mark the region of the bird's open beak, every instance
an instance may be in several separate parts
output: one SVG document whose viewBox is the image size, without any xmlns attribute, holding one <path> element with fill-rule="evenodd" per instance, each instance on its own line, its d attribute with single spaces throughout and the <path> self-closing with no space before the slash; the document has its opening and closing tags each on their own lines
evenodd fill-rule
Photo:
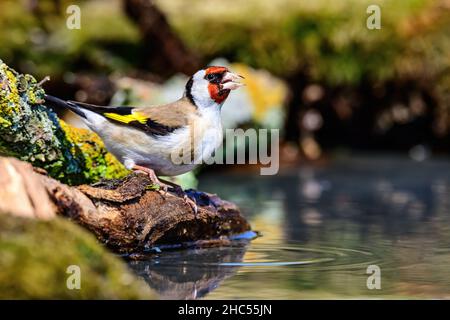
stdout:
<svg viewBox="0 0 450 320">
<path fill-rule="evenodd" d="M 231 72 L 226 72 L 222 79 L 221 84 L 221 89 L 235 90 L 242 86 L 246 85 L 240 82 L 238 82 L 242 79 L 244 79 L 244 77 Z"/>
</svg>

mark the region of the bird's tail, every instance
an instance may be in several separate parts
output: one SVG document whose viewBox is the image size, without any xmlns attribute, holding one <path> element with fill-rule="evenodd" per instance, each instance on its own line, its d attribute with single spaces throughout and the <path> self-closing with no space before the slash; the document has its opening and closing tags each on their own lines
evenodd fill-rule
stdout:
<svg viewBox="0 0 450 320">
<path fill-rule="evenodd" d="M 71 102 L 67 101 L 65 101 L 56 97 L 49 95 L 45 94 L 45 104 L 51 107 L 62 108 L 68 109 L 72 111 L 78 115 L 84 118 L 86 118 L 86 116 L 84 112 L 75 104 Z"/>
</svg>

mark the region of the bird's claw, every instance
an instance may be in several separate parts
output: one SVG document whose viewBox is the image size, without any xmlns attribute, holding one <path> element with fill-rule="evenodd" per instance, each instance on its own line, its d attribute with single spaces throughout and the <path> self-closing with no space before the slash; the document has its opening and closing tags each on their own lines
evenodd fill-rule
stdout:
<svg viewBox="0 0 450 320">
<path fill-rule="evenodd" d="M 184 194 L 183 197 L 183 201 L 190 206 L 193 211 L 195 216 L 197 216 L 198 211 L 198 207 L 195 201 L 190 198 L 189 198 L 187 194 Z"/>
<path fill-rule="evenodd" d="M 172 188 L 174 193 L 183 199 L 184 203 L 190 206 L 193 211 L 195 216 L 197 216 L 198 211 L 198 207 L 195 198 L 191 198 L 179 185 L 174 185 Z"/>
<path fill-rule="evenodd" d="M 188 197 L 192 199 L 198 204 L 202 206 L 211 206 L 216 209 L 220 207 L 222 201 L 218 196 L 214 194 L 210 194 L 192 189 L 188 189 L 183 192 L 188 195 Z"/>
<path fill-rule="evenodd" d="M 174 193 L 179 196 L 183 198 L 184 203 L 190 206 L 196 217 L 198 212 L 198 207 L 195 198 L 190 198 L 188 194 L 178 185 L 167 182 L 168 183 L 164 183 L 160 181 L 152 169 L 141 166 L 135 165 L 132 169 L 142 171 L 146 173 L 153 184 L 159 186 L 159 191 L 162 191 L 162 195 L 164 198 L 167 194 L 169 188 L 171 188 Z"/>
<path fill-rule="evenodd" d="M 166 197 L 168 191 L 168 187 L 167 185 L 160 182 L 159 185 L 160 189 L 162 192 L 162 196 L 165 197 Z"/>
<path fill-rule="evenodd" d="M 162 191 L 162 196 L 164 197 L 167 195 L 168 189 L 170 186 L 160 181 L 155 173 L 152 169 L 141 166 L 135 165 L 133 169 L 136 170 L 142 171 L 147 174 L 149 178 L 153 185 L 155 185 L 159 187 L 159 190 L 157 191 Z"/>
</svg>

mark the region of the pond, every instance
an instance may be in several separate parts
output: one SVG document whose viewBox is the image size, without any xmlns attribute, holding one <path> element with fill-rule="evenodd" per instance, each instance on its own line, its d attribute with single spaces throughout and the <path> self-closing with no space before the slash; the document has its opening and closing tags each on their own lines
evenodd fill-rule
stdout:
<svg viewBox="0 0 450 320">
<path fill-rule="evenodd" d="M 260 232 L 261 236 L 250 242 L 238 240 L 230 247 L 165 252 L 152 256 L 148 261 L 130 262 L 131 268 L 165 299 L 256 299 L 415 298 L 450 298 L 450 159 L 429 160 L 421 162 L 395 156 L 360 156 L 351 158 L 339 158 L 323 166 L 305 166 L 280 172 L 276 177 L 237 173 L 206 174 L 200 177 L 199 189 L 215 193 L 238 204 L 254 229 Z M 379 268 L 380 289 L 368 289 L 368 268 L 372 264 Z"/>
</svg>

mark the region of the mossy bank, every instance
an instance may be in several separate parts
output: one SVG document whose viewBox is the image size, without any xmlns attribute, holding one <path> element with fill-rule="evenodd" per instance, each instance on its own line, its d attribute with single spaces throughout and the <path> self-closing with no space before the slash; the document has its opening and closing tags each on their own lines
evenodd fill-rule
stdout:
<svg viewBox="0 0 450 320">
<path fill-rule="evenodd" d="M 94 237 L 80 227 L 62 218 L 56 218 L 50 221 L 45 221 L 16 217 L 0 213 L 0 267 L 2 271 L 0 275 L 0 299 L 138 299 L 150 299 L 155 297 L 146 284 L 134 276 L 126 267 L 125 263 L 108 252 L 98 243 Z M 74 273 L 68 266 L 79 266 L 80 276 L 80 289 L 68 289 L 67 282 L 69 278 L 69 288 L 72 282 L 70 278 Z"/>
</svg>

